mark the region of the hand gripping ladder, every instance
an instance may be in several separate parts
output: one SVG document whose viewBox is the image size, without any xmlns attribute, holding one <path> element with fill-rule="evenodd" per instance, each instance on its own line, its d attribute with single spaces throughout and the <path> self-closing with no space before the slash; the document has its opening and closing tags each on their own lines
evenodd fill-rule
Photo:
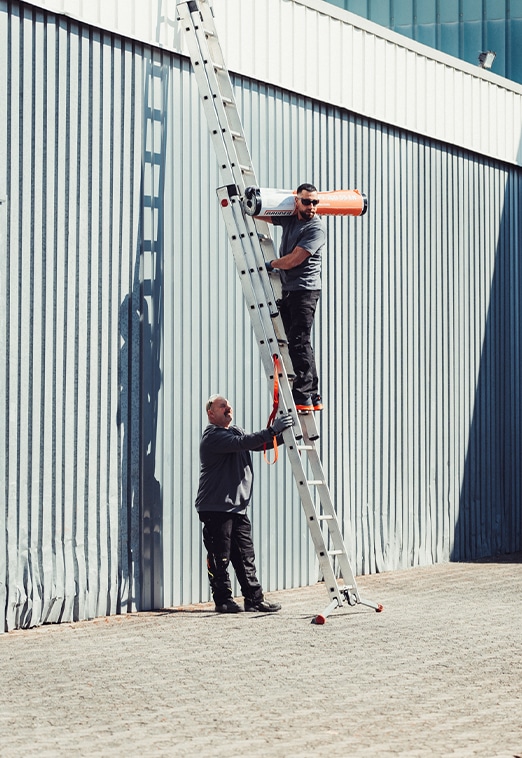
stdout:
<svg viewBox="0 0 522 758">
<path fill-rule="evenodd" d="M 324 611 L 314 618 L 315 623 L 324 624 L 328 615 L 339 606 L 362 604 L 380 612 L 383 606 L 360 597 L 344 544 L 336 514 L 315 443 L 319 436 L 313 414 L 297 414 L 291 391 L 292 368 L 287 348 L 286 334 L 277 307 L 277 301 L 281 294 L 279 277 L 268 275 L 264 262 L 276 258 L 268 225 L 262 220 L 253 218 L 244 212 L 243 201 L 246 186 L 253 186 L 257 183 L 236 103 L 229 74 L 224 61 L 209 0 L 192 0 L 177 4 L 178 19 L 181 23 L 225 187 L 218 188 L 217 193 L 244 295 L 267 378 L 272 381 L 277 370 L 281 399 L 279 412 L 284 413 L 286 407 L 298 423 L 284 432 L 285 447 L 290 461 L 330 602 Z"/>
</svg>

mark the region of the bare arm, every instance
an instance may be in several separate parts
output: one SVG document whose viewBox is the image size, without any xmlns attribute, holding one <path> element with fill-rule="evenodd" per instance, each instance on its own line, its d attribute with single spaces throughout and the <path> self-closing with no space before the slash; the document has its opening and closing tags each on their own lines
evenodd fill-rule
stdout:
<svg viewBox="0 0 522 758">
<path fill-rule="evenodd" d="M 291 253 L 282 257 L 272 261 L 272 267 L 275 269 L 287 270 L 292 269 L 299 265 L 310 256 L 310 252 L 299 246 L 296 246 Z"/>
</svg>

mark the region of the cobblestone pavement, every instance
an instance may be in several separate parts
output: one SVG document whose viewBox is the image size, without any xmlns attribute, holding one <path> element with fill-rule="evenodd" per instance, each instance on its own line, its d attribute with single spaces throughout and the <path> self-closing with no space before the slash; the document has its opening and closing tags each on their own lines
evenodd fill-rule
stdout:
<svg viewBox="0 0 522 758">
<path fill-rule="evenodd" d="M 323 627 L 309 621 L 329 603 L 324 585 L 268 594 L 284 605 L 279 614 L 216 615 L 208 604 L 0 634 L 0 674 L 3 692 L 0 720 L 0 756 L 8 758 L 22 756 L 282 756 L 294 758 L 316 754 L 332 756 L 476 756 L 508 758 L 522 756 L 522 555 L 484 562 L 439 565 L 358 578 L 360 596 L 385 605 L 383 614 L 360 605 L 335 610 Z"/>
</svg>

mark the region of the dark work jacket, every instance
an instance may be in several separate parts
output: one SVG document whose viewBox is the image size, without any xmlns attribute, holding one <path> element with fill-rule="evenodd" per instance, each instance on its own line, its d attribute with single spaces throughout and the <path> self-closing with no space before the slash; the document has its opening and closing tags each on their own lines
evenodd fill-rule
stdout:
<svg viewBox="0 0 522 758">
<path fill-rule="evenodd" d="M 225 428 L 210 424 L 205 428 L 200 444 L 200 474 L 199 487 L 195 503 L 197 511 L 211 511 L 244 513 L 250 501 L 253 483 L 252 461 L 250 451 L 262 451 L 265 443 L 268 449 L 273 447 L 273 437 L 271 431 L 267 429 L 247 435 L 242 429 L 234 425 Z"/>
</svg>

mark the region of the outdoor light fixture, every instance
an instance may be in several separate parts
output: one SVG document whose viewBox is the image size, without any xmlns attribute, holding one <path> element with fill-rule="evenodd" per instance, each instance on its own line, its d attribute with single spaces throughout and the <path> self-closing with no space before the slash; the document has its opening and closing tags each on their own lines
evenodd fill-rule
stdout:
<svg viewBox="0 0 522 758">
<path fill-rule="evenodd" d="M 493 63 L 496 56 L 496 52 L 490 51 L 486 51 L 480 53 L 478 58 L 479 66 L 485 69 L 491 69 Z"/>
</svg>

